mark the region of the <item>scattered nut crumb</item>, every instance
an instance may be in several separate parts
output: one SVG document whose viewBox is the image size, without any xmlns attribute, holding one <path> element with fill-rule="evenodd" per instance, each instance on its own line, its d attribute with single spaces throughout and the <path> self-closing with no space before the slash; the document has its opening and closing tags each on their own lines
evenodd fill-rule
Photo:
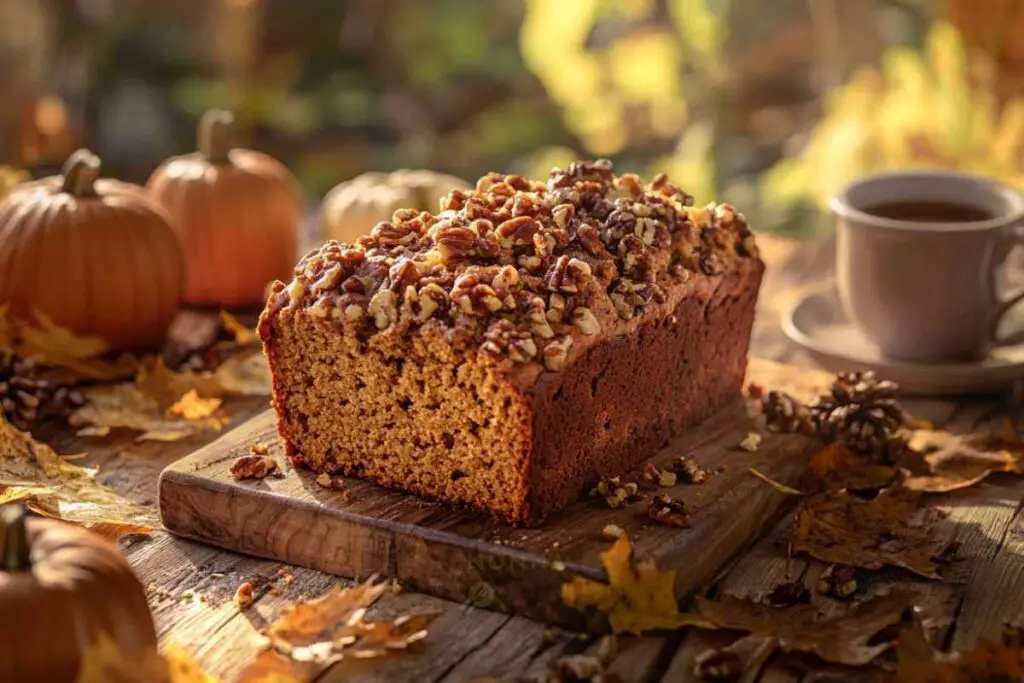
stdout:
<svg viewBox="0 0 1024 683">
<path fill-rule="evenodd" d="M 661 524 L 682 528 L 687 528 L 691 526 L 690 518 L 683 502 L 663 494 L 654 497 L 648 508 L 648 516 L 653 520 Z"/>
<path fill-rule="evenodd" d="M 673 462 L 673 470 L 687 483 L 698 485 L 705 483 L 710 475 L 709 471 L 703 468 L 697 463 L 695 459 L 689 456 L 680 456 Z"/>
<path fill-rule="evenodd" d="M 855 569 L 849 566 L 832 564 L 828 566 L 821 575 L 816 584 L 816 589 L 819 593 L 843 600 L 850 599 L 856 593 L 858 586 L 855 576 Z"/>
<path fill-rule="evenodd" d="M 331 488 L 331 477 L 326 473 L 321 473 L 315 479 L 316 483 L 322 487 L 327 488 Z"/>
<path fill-rule="evenodd" d="M 639 486 L 634 482 L 622 482 L 620 477 L 601 478 L 595 488 L 590 492 L 591 496 L 601 495 L 611 509 L 618 509 L 623 507 L 628 503 L 644 498 L 639 492 Z"/>
<path fill-rule="evenodd" d="M 282 593 L 281 592 L 280 588 L 276 586 L 273 586 L 269 589 L 268 594 L 275 597 L 280 595 Z"/>
<path fill-rule="evenodd" d="M 751 452 L 758 450 L 763 437 L 758 432 L 749 432 L 740 442 L 737 446 L 741 449 Z"/>
<path fill-rule="evenodd" d="M 276 460 L 272 457 L 264 455 L 248 455 L 236 458 L 231 467 L 231 474 L 236 480 L 247 479 L 262 479 L 270 475 L 284 476 Z"/>
<path fill-rule="evenodd" d="M 236 604 L 240 610 L 244 610 L 251 606 L 255 599 L 253 586 L 250 581 L 245 581 L 238 586 L 234 598 Z"/>
<path fill-rule="evenodd" d="M 565 571 L 566 567 L 565 563 L 561 561 L 553 561 L 550 565 L 552 570 L 559 572 Z"/>
<path fill-rule="evenodd" d="M 728 650 L 713 648 L 709 648 L 697 654 L 694 661 L 694 674 L 699 680 L 718 681 L 731 681 L 738 680 L 744 671 L 744 663 L 738 654 Z"/>
<path fill-rule="evenodd" d="M 607 539 L 614 540 L 625 536 L 626 532 L 619 525 L 609 524 L 604 527 L 601 534 Z"/>
<path fill-rule="evenodd" d="M 285 568 L 282 568 L 277 571 L 278 578 L 287 586 L 291 586 L 294 582 L 294 576 L 291 571 Z"/>
<path fill-rule="evenodd" d="M 218 579 L 222 578 L 226 575 L 225 574 L 220 572 L 213 572 L 215 573 L 211 573 L 210 578 L 214 579 Z"/>
<path fill-rule="evenodd" d="M 262 442 L 256 442 L 250 446 L 250 452 L 255 455 L 267 455 L 269 451 L 269 447 L 266 443 Z"/>
<path fill-rule="evenodd" d="M 672 471 L 660 469 L 653 463 L 648 462 L 644 468 L 640 479 L 647 488 L 665 487 L 673 487 L 677 482 L 677 475 Z"/>
</svg>

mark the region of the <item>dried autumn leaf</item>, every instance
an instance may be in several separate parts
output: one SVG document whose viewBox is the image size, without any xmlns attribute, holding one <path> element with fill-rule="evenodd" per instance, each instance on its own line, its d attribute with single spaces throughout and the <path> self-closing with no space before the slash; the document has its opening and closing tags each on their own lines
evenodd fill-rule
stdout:
<svg viewBox="0 0 1024 683">
<path fill-rule="evenodd" d="M 0 417 L 0 503 L 22 502 L 39 514 L 63 519 L 94 529 L 108 536 L 124 533 L 146 533 L 156 524 L 154 514 L 95 482 L 96 470 L 72 464 L 54 452 L 48 445 L 34 440 L 30 435 L 15 428 Z"/>
<path fill-rule="evenodd" d="M 96 336 L 82 337 L 58 325 L 48 315 L 35 310 L 31 321 L 11 319 L 7 307 L 3 305 L 0 309 L 0 351 L 8 351 L 38 363 L 65 369 L 75 381 L 81 378 L 100 380 L 119 379 L 132 376 L 137 368 L 137 359 L 124 353 L 113 360 L 103 356 L 110 350 L 105 341 Z"/>
<path fill-rule="evenodd" d="M 815 490 L 826 489 L 846 489 L 854 491 L 866 491 L 884 488 L 892 483 L 898 474 L 895 468 L 868 461 L 839 442 L 835 442 L 826 446 L 812 454 L 807 467 L 807 487 Z"/>
<path fill-rule="evenodd" d="M 241 345 L 252 345 L 260 343 L 260 339 L 254 330 L 244 325 L 233 315 L 225 311 L 220 311 L 220 325 L 232 335 L 236 344 Z"/>
<path fill-rule="evenodd" d="M 801 496 L 805 494 L 799 490 L 772 479 L 755 468 L 753 467 L 749 467 L 749 472 L 756 477 L 774 488 L 782 494 L 794 496 Z"/>
<path fill-rule="evenodd" d="M 399 590 L 395 586 L 371 580 L 345 588 L 336 587 L 320 598 L 291 606 L 285 610 L 280 618 L 266 629 L 269 647 L 248 666 L 238 680 L 242 683 L 277 680 L 310 680 L 327 667 L 345 657 L 370 658 L 384 656 L 387 651 L 403 649 L 425 637 L 427 627 L 438 615 L 433 613 L 398 617 L 391 621 L 365 622 L 364 618 L 367 610 L 381 595 Z"/>
<path fill-rule="evenodd" d="M 913 458 L 904 458 L 902 486 L 910 490 L 935 493 L 946 492 L 969 487 L 980 482 L 992 473 L 1001 472 L 1024 473 L 1024 445 L 1013 430 L 1012 438 L 998 434 L 975 434 L 964 436 L 943 432 L 921 430 L 914 433 L 910 441 Z"/>
<path fill-rule="evenodd" d="M 148 366 L 141 367 L 134 382 L 107 386 L 92 387 L 85 392 L 88 402 L 70 414 L 68 422 L 73 426 L 90 426 L 96 430 L 126 428 L 141 432 L 137 440 L 173 441 L 188 437 L 202 430 L 220 431 L 227 421 L 217 413 L 221 403 L 220 398 L 201 398 L 200 394 L 219 390 L 213 375 L 188 372 L 177 373 L 169 369 L 160 358 Z"/>
<path fill-rule="evenodd" d="M 222 400 L 218 398 L 200 398 L 196 390 L 191 389 L 168 408 L 168 414 L 192 421 L 199 420 L 213 416 L 221 406 Z"/>
<path fill-rule="evenodd" d="M 127 659 L 118 649 L 112 638 L 103 632 L 98 639 L 84 648 L 82 652 L 82 660 L 75 683 L 221 683 L 218 679 L 204 672 L 201 668 L 185 650 L 173 643 L 168 646 L 165 654 L 161 655 L 154 650 L 147 651 L 140 659 Z"/>
<path fill-rule="evenodd" d="M 62 360 L 87 360 L 102 355 L 110 350 L 109 343 L 97 336 L 80 336 L 56 324 L 51 317 L 39 310 L 33 310 L 34 324 L 22 326 L 18 332 L 23 344 L 35 353 L 25 355 L 44 363 L 62 365 Z"/>
<path fill-rule="evenodd" d="M 877 570 L 886 564 L 902 567 L 927 578 L 938 578 L 936 559 L 944 556 L 951 545 L 950 539 L 942 537 L 935 527 L 940 515 L 933 509 L 922 505 L 920 494 L 890 487 L 873 500 L 864 500 L 845 491 L 830 491 L 812 496 L 802 501 L 795 518 L 790 546 L 791 552 L 804 552 L 823 561 Z"/>
<path fill-rule="evenodd" d="M 601 554 L 601 560 L 608 578 L 608 584 L 577 576 L 561 587 L 562 601 L 568 606 L 578 609 L 594 607 L 607 614 L 611 627 L 616 633 L 627 632 L 637 634 L 658 629 L 674 629 L 686 626 L 706 626 L 707 621 L 696 614 L 680 614 L 674 591 L 675 571 L 661 571 L 652 557 L 635 563 L 629 538 L 623 533 L 608 550 Z"/>
<path fill-rule="evenodd" d="M 1002 642 L 997 642 L 981 637 L 970 651 L 948 654 L 936 650 L 929 641 L 920 620 L 914 619 L 909 627 L 903 629 L 896 649 L 897 665 L 895 672 L 885 680 L 889 683 L 982 683 L 1024 680 L 1024 631 L 1020 628 L 1008 628 L 1003 635 Z"/>
<path fill-rule="evenodd" d="M 257 351 L 247 354 L 240 354 L 227 359 L 214 371 L 214 377 L 225 394 L 245 396 L 252 396 L 271 395 L 271 376 L 268 362 L 262 352 Z"/>
<path fill-rule="evenodd" d="M 911 603 L 911 595 L 904 593 L 894 593 L 884 596 L 877 596 L 860 604 L 842 615 L 822 615 L 814 604 L 799 604 L 788 607 L 777 607 L 728 596 L 720 600 L 697 598 L 700 615 L 712 623 L 714 628 L 733 629 L 776 639 L 780 649 L 791 652 L 795 651 L 812 653 L 830 662 L 857 666 L 867 664 L 894 645 L 888 641 L 874 642 L 875 637 L 884 630 L 899 622 Z"/>
</svg>

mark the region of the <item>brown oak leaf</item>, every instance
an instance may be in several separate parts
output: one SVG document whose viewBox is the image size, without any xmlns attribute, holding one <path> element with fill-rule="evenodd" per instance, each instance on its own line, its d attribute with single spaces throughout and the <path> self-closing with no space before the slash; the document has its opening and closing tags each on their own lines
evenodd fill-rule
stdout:
<svg viewBox="0 0 1024 683">
<path fill-rule="evenodd" d="M 883 638 L 876 642 L 876 636 L 888 628 L 900 622 L 904 613 L 911 605 L 912 597 L 909 593 L 895 592 L 888 595 L 874 597 L 839 615 L 822 615 L 816 605 L 803 603 L 787 607 L 778 607 L 728 596 L 720 600 L 697 598 L 700 616 L 707 618 L 717 628 L 745 631 L 754 635 L 775 638 L 780 649 L 789 652 L 797 651 L 812 653 L 829 662 L 858 666 L 867 664 L 894 644 Z"/>
<path fill-rule="evenodd" d="M 868 569 L 878 569 L 885 565 L 900 566 L 927 578 L 938 578 L 936 559 L 946 554 L 953 543 L 937 531 L 935 526 L 941 515 L 932 508 L 920 505 L 921 494 L 901 489 L 889 488 L 872 500 L 863 499 L 844 491 L 830 491 L 812 496 L 802 501 L 795 517 L 790 546 L 791 552 L 804 552 L 820 560 Z"/>
<path fill-rule="evenodd" d="M 697 615 L 680 613 L 674 591 L 675 571 L 661 571 L 652 557 L 635 562 L 629 537 L 623 532 L 610 548 L 600 555 L 608 580 L 607 584 L 578 575 L 561 587 L 562 601 L 568 606 L 578 609 L 593 607 L 607 614 L 612 630 L 617 633 L 628 632 L 636 634 L 659 629 L 674 629 L 686 626 L 708 626 L 707 620 Z"/>
<path fill-rule="evenodd" d="M 824 447 L 813 454 L 808 463 L 805 487 L 810 490 L 845 489 L 856 491 L 878 490 L 892 484 L 898 474 L 895 468 L 870 462 L 840 443 L 836 442 Z"/>
<path fill-rule="evenodd" d="M 394 620 L 370 622 L 364 620 L 367 609 L 384 594 L 398 592 L 398 586 L 377 582 L 372 578 L 365 582 L 344 588 L 336 587 L 317 599 L 294 604 L 285 609 L 280 618 L 266 629 L 268 647 L 241 673 L 239 683 L 274 680 L 311 680 L 320 672 L 345 657 L 364 659 L 380 657 L 391 651 L 404 649 L 425 637 L 427 627 L 439 614 L 433 613 L 401 616 Z"/>
<path fill-rule="evenodd" d="M 896 670 L 886 679 L 888 683 L 982 683 L 1024 681 L 1024 629 L 1018 627 L 1005 629 L 1001 642 L 981 637 L 971 650 L 949 654 L 936 650 L 929 641 L 920 620 L 916 619 L 902 632 L 896 649 L 897 661 Z"/>
<path fill-rule="evenodd" d="M 902 486 L 910 490 L 935 493 L 946 492 L 973 486 L 995 472 L 1024 473 L 1024 445 L 1012 423 L 1005 423 L 1002 432 L 965 435 L 958 435 L 947 432 L 919 430 L 914 433 L 910 441 L 911 453 L 901 464 L 903 468 Z"/>
</svg>

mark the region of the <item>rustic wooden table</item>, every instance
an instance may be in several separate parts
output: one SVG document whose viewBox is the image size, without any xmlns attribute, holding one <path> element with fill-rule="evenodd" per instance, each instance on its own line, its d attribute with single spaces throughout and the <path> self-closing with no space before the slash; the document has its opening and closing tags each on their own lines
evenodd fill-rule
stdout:
<svg viewBox="0 0 1024 683">
<path fill-rule="evenodd" d="M 157 532 L 123 539 L 122 548 L 146 588 L 161 642 L 174 641 L 192 653 L 209 672 L 230 682 L 261 648 L 256 632 L 275 618 L 283 605 L 297 597 L 320 595 L 339 578 L 293 567 L 295 582 L 279 591 L 258 590 L 255 605 L 240 612 L 231 598 L 240 582 L 261 576 L 272 578 L 283 565 L 219 550 Z M 998 635 L 1003 622 L 1024 612 L 1024 479 L 992 477 L 982 485 L 944 496 L 942 503 L 951 513 L 944 523 L 954 525 L 961 545 L 958 561 L 948 568 L 944 581 L 927 581 L 898 570 L 875 571 L 861 586 L 868 595 L 897 586 L 912 588 L 934 615 L 948 617 L 944 643 L 955 650 L 971 646 L 980 635 Z M 413 611 L 441 611 L 427 638 L 412 650 L 376 660 L 345 660 L 321 676 L 321 681 L 459 681 L 543 672 L 553 660 L 565 654 L 583 652 L 595 646 L 592 640 L 547 628 L 542 623 L 410 593 L 382 599 L 370 613 L 384 614 Z M 753 356 L 800 365 L 810 363 L 780 332 L 779 315 L 803 286 L 826 279 L 832 267 L 832 245 L 827 242 L 800 243 L 778 238 L 760 238 L 768 268 L 752 348 Z M 203 445 L 202 436 L 171 443 L 134 443 L 132 435 L 102 441 L 78 439 L 69 431 L 43 435 L 62 453 L 89 452 L 88 463 L 101 465 L 101 482 L 144 505 L 155 506 L 157 476 L 163 467 Z M 810 586 L 825 566 L 817 561 L 786 557 L 787 517 L 730 566 L 706 592 L 758 598 L 784 580 L 803 577 Z M 690 630 L 663 635 L 620 638 L 620 653 L 610 668 L 626 681 L 691 681 L 694 656 L 722 635 Z M 909 401 L 911 411 L 955 431 L 968 431 L 991 405 L 979 400 L 948 401 Z M 807 674 L 783 657 L 770 660 L 757 679 L 766 682 L 806 680 Z M 232 420 L 229 429 L 266 409 L 267 398 L 228 400 L 225 407 Z M 850 680 L 848 671 L 835 680 Z"/>
</svg>

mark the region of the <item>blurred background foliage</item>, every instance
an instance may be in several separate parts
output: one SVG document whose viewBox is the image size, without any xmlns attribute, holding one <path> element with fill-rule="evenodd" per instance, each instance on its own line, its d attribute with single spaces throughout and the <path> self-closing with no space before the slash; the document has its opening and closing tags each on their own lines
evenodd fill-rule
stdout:
<svg viewBox="0 0 1024 683">
<path fill-rule="evenodd" d="M 232 107 L 243 125 L 243 143 L 277 155 L 295 171 L 311 204 L 334 184 L 368 170 L 423 166 L 472 178 L 490 170 L 510 170 L 543 177 L 551 167 L 579 157 L 610 156 L 621 169 L 650 174 L 664 170 L 702 201 L 722 197 L 744 208 L 762 229 L 809 235 L 829 228 L 820 206 L 842 183 L 871 170 L 922 165 L 958 168 L 991 175 L 1024 188 L 1024 0 L 586 0 L 1 0 L 0 10 L 0 162 L 41 175 L 52 172 L 72 149 L 86 144 L 103 156 L 109 173 L 142 182 L 161 159 L 193 148 L 195 118 L 210 106 Z"/>
</svg>

